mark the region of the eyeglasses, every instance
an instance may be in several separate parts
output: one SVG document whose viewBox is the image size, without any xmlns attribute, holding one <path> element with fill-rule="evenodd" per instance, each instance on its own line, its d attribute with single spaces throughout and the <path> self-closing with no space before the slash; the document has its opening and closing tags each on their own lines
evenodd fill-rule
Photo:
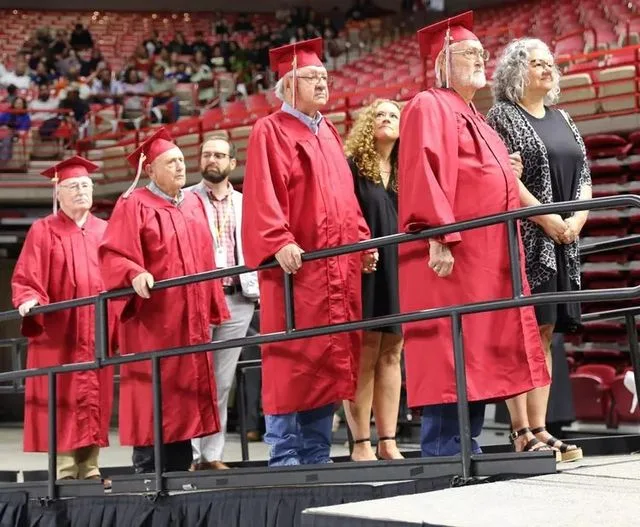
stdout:
<svg viewBox="0 0 640 527">
<path fill-rule="evenodd" d="M 322 82 L 327 84 L 327 86 L 331 86 L 333 83 L 333 79 L 327 75 L 323 75 L 303 76 L 297 75 L 295 79 L 302 79 L 308 81 L 312 85 L 316 86 Z"/>
<path fill-rule="evenodd" d="M 485 61 L 485 62 L 489 60 L 490 54 L 489 50 L 474 48 L 468 48 L 464 50 L 457 50 L 449 52 L 452 54 L 460 54 L 464 56 L 468 60 L 479 59 Z"/>
<path fill-rule="evenodd" d="M 530 61 L 530 65 L 535 68 L 539 68 L 552 69 L 554 68 L 554 63 L 548 62 L 543 60 L 535 59 L 537 60 L 532 60 Z"/>
<path fill-rule="evenodd" d="M 213 157 L 217 160 L 223 160 L 227 157 L 231 157 L 229 154 L 217 152 L 203 152 L 202 155 L 203 159 L 209 159 Z"/>
<path fill-rule="evenodd" d="M 77 193 L 81 191 L 86 192 L 93 188 L 93 183 L 76 183 L 68 185 L 58 185 L 58 187 L 68 190 L 72 192 Z"/>
</svg>

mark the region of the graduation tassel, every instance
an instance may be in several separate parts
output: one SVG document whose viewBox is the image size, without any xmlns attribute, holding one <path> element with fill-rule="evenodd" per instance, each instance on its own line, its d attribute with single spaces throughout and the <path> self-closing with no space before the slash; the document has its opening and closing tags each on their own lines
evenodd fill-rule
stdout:
<svg viewBox="0 0 640 527">
<path fill-rule="evenodd" d="M 138 165 L 136 174 L 132 184 L 122 195 L 123 198 L 127 199 L 136 187 L 142 172 L 143 165 L 145 160 L 146 160 L 146 156 L 142 153 L 141 153 L 138 161 Z"/>
<path fill-rule="evenodd" d="M 58 208 L 57 195 L 58 182 L 58 178 L 57 169 L 54 174 L 53 183 L 54 183 L 53 190 L 53 214 L 56 215 L 57 213 Z"/>
<path fill-rule="evenodd" d="M 450 68 L 451 63 L 450 46 L 450 27 L 448 27 L 445 34 L 444 50 L 445 66 L 445 88 L 450 88 L 451 69 Z"/>
<path fill-rule="evenodd" d="M 292 63 L 293 84 L 292 87 L 292 105 L 295 110 L 296 107 L 296 98 L 297 84 L 296 79 L 297 61 L 297 57 L 295 53 L 295 47 L 294 49 L 294 53 Z"/>
</svg>

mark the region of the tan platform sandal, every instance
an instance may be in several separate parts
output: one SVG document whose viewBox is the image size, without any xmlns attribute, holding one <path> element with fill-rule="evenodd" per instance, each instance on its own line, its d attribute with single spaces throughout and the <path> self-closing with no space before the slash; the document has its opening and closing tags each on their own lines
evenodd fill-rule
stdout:
<svg viewBox="0 0 640 527">
<path fill-rule="evenodd" d="M 562 462 L 562 456 L 560 450 L 552 447 L 537 439 L 534 433 L 534 438 L 528 441 L 520 452 L 540 452 L 551 451 L 555 452 L 556 462 Z M 518 452 L 515 445 L 515 441 L 518 437 L 525 436 L 529 433 L 533 433 L 533 431 L 526 427 L 510 433 L 509 438 L 513 446 L 514 451 Z"/>
<path fill-rule="evenodd" d="M 546 444 L 560 452 L 561 456 L 561 461 L 565 462 L 576 461 L 583 458 L 583 452 L 581 448 L 573 444 L 567 444 L 551 435 L 545 442 Z M 546 427 L 539 427 L 531 430 L 534 435 L 541 433 L 546 432 Z"/>
</svg>

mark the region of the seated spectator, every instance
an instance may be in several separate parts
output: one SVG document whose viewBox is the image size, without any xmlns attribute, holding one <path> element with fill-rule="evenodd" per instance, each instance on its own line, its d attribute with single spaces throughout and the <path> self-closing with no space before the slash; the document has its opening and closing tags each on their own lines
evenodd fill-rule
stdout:
<svg viewBox="0 0 640 527">
<path fill-rule="evenodd" d="M 52 56 L 62 55 L 66 52 L 69 47 L 68 41 L 65 30 L 57 30 L 56 32 L 55 39 L 49 47 L 49 51 Z"/>
<path fill-rule="evenodd" d="M 151 37 L 144 41 L 143 44 L 149 56 L 154 56 L 159 54 L 161 50 L 165 48 L 164 44 L 160 37 L 158 30 L 153 30 Z"/>
<path fill-rule="evenodd" d="M 170 52 L 175 52 L 181 55 L 192 55 L 193 51 L 192 47 L 187 43 L 183 33 L 181 32 L 177 32 L 174 39 L 168 45 Z"/>
<path fill-rule="evenodd" d="M 2 102 L 6 104 L 12 105 L 15 99 L 18 95 L 18 90 L 15 85 L 11 84 L 6 88 L 7 94 L 7 96 L 3 100 Z"/>
<path fill-rule="evenodd" d="M 104 62 L 104 59 L 98 47 L 93 48 L 80 51 L 77 54 L 78 60 L 80 65 L 79 74 L 82 77 L 88 77 L 90 76 L 100 69 Z"/>
<path fill-rule="evenodd" d="M 70 38 L 70 43 L 71 47 L 78 51 L 83 49 L 92 48 L 93 46 L 93 40 L 89 30 L 84 28 L 82 24 L 78 23 L 75 26 Z"/>
<path fill-rule="evenodd" d="M 55 76 L 48 68 L 46 60 L 42 59 L 37 64 L 34 71 L 31 76 L 31 79 L 34 84 L 38 86 L 45 85 L 49 85 L 55 78 Z"/>
<path fill-rule="evenodd" d="M 191 73 L 188 68 L 186 63 L 182 62 L 178 62 L 175 67 L 171 73 L 167 73 L 167 78 L 173 79 L 177 83 L 188 83 L 192 82 L 191 77 Z"/>
<path fill-rule="evenodd" d="M 6 87 L 13 84 L 17 89 L 24 90 L 29 89 L 31 82 L 31 78 L 28 73 L 27 62 L 23 56 L 18 56 L 13 71 L 7 71 L 0 80 L 0 84 Z"/>
<path fill-rule="evenodd" d="M 33 50 L 29 56 L 28 63 L 28 68 L 31 70 L 35 70 L 40 62 L 46 60 L 45 49 L 39 43 Z"/>
<path fill-rule="evenodd" d="M 141 72 L 149 72 L 153 64 L 153 61 L 150 57 L 144 45 L 140 44 L 140 45 L 136 47 L 134 54 L 132 58 L 132 64 L 135 69 Z"/>
<path fill-rule="evenodd" d="M 191 46 L 194 54 L 200 50 L 208 61 L 211 57 L 212 52 L 211 47 L 205 40 L 202 31 L 195 31 L 195 39 Z"/>
<path fill-rule="evenodd" d="M 201 84 L 198 94 L 198 99 L 200 103 L 205 103 L 214 98 L 215 94 L 212 82 L 214 77 L 211 68 L 206 62 L 206 57 L 199 49 L 194 56 L 194 60 L 192 67 L 191 82 L 197 83 Z"/>
<path fill-rule="evenodd" d="M 67 48 L 61 55 L 55 57 L 54 68 L 61 76 L 66 77 L 72 69 L 77 69 L 79 73 L 80 63 L 77 57 L 75 50 Z"/>
<path fill-rule="evenodd" d="M 105 105 L 118 104 L 122 102 L 122 96 L 123 94 L 122 87 L 118 81 L 113 78 L 111 70 L 107 68 L 103 68 L 98 72 L 97 77 L 93 82 L 91 89 L 91 97 L 92 102 Z"/>
<path fill-rule="evenodd" d="M 131 120 L 140 119 L 144 116 L 144 95 L 146 91 L 146 85 L 142 81 L 138 72 L 135 68 L 130 68 L 126 70 L 121 86 L 124 95 L 123 110 L 123 118 Z"/>
<path fill-rule="evenodd" d="M 41 123 L 39 129 L 39 135 L 43 138 L 47 138 L 52 136 L 58 128 L 61 122 L 59 113 L 54 111 L 58 109 L 60 102 L 58 98 L 51 96 L 51 87 L 47 84 L 41 84 L 38 88 L 38 97 L 30 102 L 29 109 L 32 113 L 32 121 Z"/>
<path fill-rule="evenodd" d="M 90 110 L 90 107 L 88 103 L 80 97 L 80 85 L 77 83 L 71 83 L 66 90 L 66 96 L 60 103 L 59 108 L 71 110 L 76 124 L 82 127 Z"/>
<path fill-rule="evenodd" d="M 28 132 L 31 127 L 31 120 L 27 108 L 26 100 L 22 97 L 16 97 L 13 101 L 10 111 L 0 114 L 0 161 L 7 161 L 12 158 L 14 141 L 19 137 L 20 133 Z"/>
<path fill-rule="evenodd" d="M 65 90 L 67 90 L 70 85 L 74 85 L 77 90 L 78 90 L 79 96 L 82 100 L 86 100 L 90 98 L 91 94 L 91 87 L 85 82 L 84 82 L 80 75 L 80 68 L 74 64 L 68 71 L 65 77 L 58 80 L 57 87 L 58 92 L 61 93 L 61 98 L 65 98 Z"/>
<path fill-rule="evenodd" d="M 178 60 L 178 53 L 170 53 L 168 48 L 163 47 L 158 54 L 153 57 L 154 65 L 161 65 L 165 68 L 165 72 L 169 75 L 173 73 L 175 64 Z"/>
<path fill-rule="evenodd" d="M 237 32 L 254 32 L 254 27 L 246 14 L 240 14 L 233 28 Z"/>
<path fill-rule="evenodd" d="M 146 93 L 153 97 L 152 102 L 152 119 L 156 119 L 159 122 L 175 122 L 179 116 L 179 107 L 178 102 L 175 96 L 175 81 L 171 80 L 166 77 L 164 67 L 160 65 L 155 65 L 152 71 L 152 74 L 147 81 L 146 86 Z M 165 108 L 157 108 L 161 106 Z"/>
<path fill-rule="evenodd" d="M 230 32 L 230 27 L 228 22 L 220 12 L 216 12 L 215 19 L 213 23 L 212 31 L 215 35 L 220 36 L 224 34 L 229 35 L 231 31 Z"/>
<path fill-rule="evenodd" d="M 211 59 L 211 63 L 215 72 L 228 72 L 228 67 L 227 62 L 223 56 L 222 57 L 222 52 L 220 46 L 216 45 L 213 49 L 213 55 Z"/>
</svg>

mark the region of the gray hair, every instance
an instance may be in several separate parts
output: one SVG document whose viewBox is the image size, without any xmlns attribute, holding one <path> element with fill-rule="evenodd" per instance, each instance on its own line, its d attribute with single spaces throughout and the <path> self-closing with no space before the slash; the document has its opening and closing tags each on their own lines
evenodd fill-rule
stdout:
<svg viewBox="0 0 640 527">
<path fill-rule="evenodd" d="M 288 75 L 285 75 L 277 81 L 277 82 L 274 89 L 276 98 L 277 98 L 282 101 L 285 101 L 284 81 L 287 76 Z"/>
<path fill-rule="evenodd" d="M 497 64 L 493 77 L 493 93 L 495 101 L 509 101 L 515 104 L 522 100 L 528 80 L 529 59 L 531 51 L 539 49 L 552 53 L 547 44 L 536 38 L 522 38 L 513 41 L 505 48 Z M 560 94 L 560 73 L 555 64 L 551 71 L 553 86 L 545 96 L 545 104 L 552 105 L 558 102 Z"/>
</svg>

